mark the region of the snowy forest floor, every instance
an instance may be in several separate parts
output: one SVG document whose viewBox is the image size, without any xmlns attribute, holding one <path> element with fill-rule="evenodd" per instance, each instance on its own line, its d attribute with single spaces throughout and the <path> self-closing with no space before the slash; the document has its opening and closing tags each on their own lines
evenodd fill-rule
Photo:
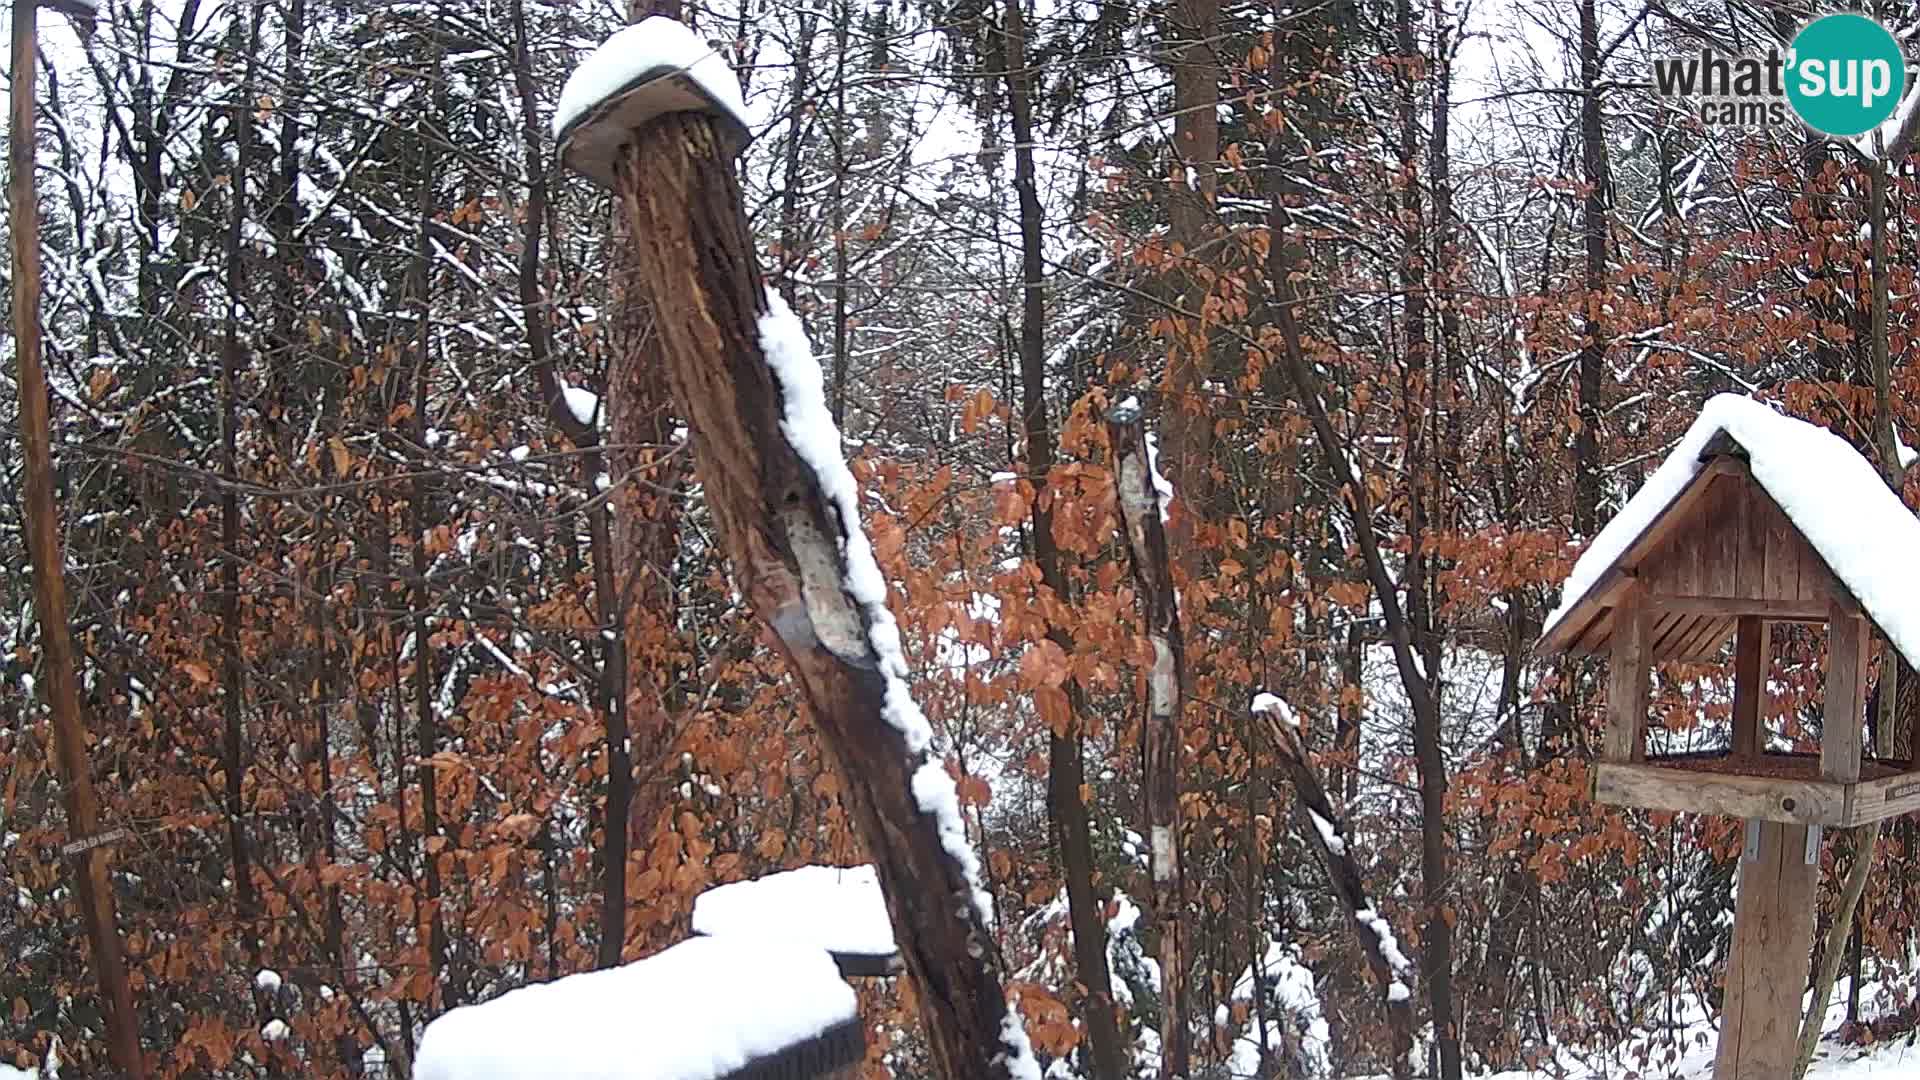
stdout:
<svg viewBox="0 0 1920 1080">
<path fill-rule="evenodd" d="M 1509 1071 L 1485 1075 L 1485 1080 L 1711 1080 L 1718 1029 L 1715 1023 L 1696 1008 L 1679 1030 L 1637 1036 L 1607 1055 L 1564 1055 L 1560 1061 L 1531 1071 Z M 1920 1045 L 1910 1033 L 1870 1047 L 1840 1043 L 1837 1037 L 1846 1015 L 1847 979 L 1837 982 L 1827 1014 L 1823 1041 L 1817 1049 L 1808 1080 L 1843 1080 L 1920 1078 Z M 1863 984 L 1863 1004 L 1876 998 L 1880 984 L 1870 981 Z"/>
</svg>

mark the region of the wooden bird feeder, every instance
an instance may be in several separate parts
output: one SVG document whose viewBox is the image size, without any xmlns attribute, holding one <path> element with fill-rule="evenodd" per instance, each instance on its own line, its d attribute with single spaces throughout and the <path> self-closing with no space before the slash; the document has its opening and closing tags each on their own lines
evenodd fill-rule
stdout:
<svg viewBox="0 0 1920 1080">
<path fill-rule="evenodd" d="M 1717 397 L 1669 461 L 1600 535 L 1567 587 L 1585 586 L 1549 621 L 1539 651 L 1608 656 L 1610 666 L 1605 744 L 1591 775 L 1594 800 L 1613 805 L 1741 817 L 1747 822 L 1715 1080 L 1790 1076 L 1814 922 L 1814 893 L 1823 827 L 1861 825 L 1920 808 L 1920 770 L 1862 755 L 1871 627 L 1901 628 L 1890 637 L 1912 663 L 1905 598 L 1915 581 L 1911 553 L 1920 550 L 1920 524 L 1858 454 L 1835 437 L 1744 398 Z M 1649 755 L 1646 728 L 1651 667 L 1658 662 L 1718 662 L 1731 638 L 1734 673 L 1733 717 L 1728 749 L 1711 754 Z M 1825 624 L 1829 651 L 1819 754 L 1769 751 L 1763 713 L 1774 623 Z"/>
</svg>

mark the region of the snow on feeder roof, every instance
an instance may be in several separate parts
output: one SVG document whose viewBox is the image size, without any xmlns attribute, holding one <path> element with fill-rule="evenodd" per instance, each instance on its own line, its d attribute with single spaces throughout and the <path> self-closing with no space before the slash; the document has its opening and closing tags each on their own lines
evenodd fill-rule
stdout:
<svg viewBox="0 0 1920 1080">
<path fill-rule="evenodd" d="M 1859 605 L 1910 663 L 1920 667 L 1920 572 L 1915 571 L 1914 552 L 1920 552 L 1920 522 L 1857 451 L 1826 429 L 1776 412 L 1745 395 L 1721 394 L 1709 400 L 1691 428 L 1648 480 L 1596 537 L 1564 583 L 1561 605 L 1547 618 L 1540 651 L 1601 652 L 1611 635 L 1611 610 L 1619 592 L 1647 564 L 1701 531 L 1731 531 L 1735 525 L 1715 515 L 1713 500 L 1702 498 L 1719 474 L 1712 463 L 1745 457 L 1744 470 L 1776 509 L 1813 555 L 1812 573 L 1801 573 L 1797 589 L 1809 604 L 1825 605 L 1830 582 Z M 1653 630 L 1655 659 L 1705 659 L 1715 654 L 1734 628 L 1730 616 L 1706 612 L 1669 612 Z M 1749 563 L 1775 561 L 1783 552 L 1770 547 L 1765 553 L 1726 551 L 1722 562 L 1737 562 L 1738 596 L 1760 597 L 1763 569 L 1749 576 Z M 1700 625 L 1693 633 L 1677 623 L 1683 618 Z M 1706 585 L 1693 581 L 1692 592 L 1706 593 Z M 1771 594 L 1766 603 L 1782 605 L 1787 601 Z"/>
<path fill-rule="evenodd" d="M 815 865 L 710 888 L 695 899 L 691 928 L 698 934 L 773 938 L 782 941 L 822 948 L 831 953 L 843 974 L 872 976 L 898 973 L 900 964 L 890 919 L 873 865 L 837 867 Z"/>
<path fill-rule="evenodd" d="M 738 153 L 752 137 L 738 79 L 723 57 L 682 23 L 663 16 L 653 16 L 617 31 L 574 70 L 564 86 L 551 124 L 563 162 L 603 186 L 612 188 L 619 153 L 635 132 L 655 118 L 671 112 L 699 112 L 714 116 L 721 139 L 730 153 Z"/>
<path fill-rule="evenodd" d="M 694 937 L 642 961 L 516 989 L 485 1003 L 453 1009 L 427 1026 L 413 1072 L 415 1080 L 754 1080 L 840 1075 L 864 1059 L 864 1029 L 856 1014 L 856 997 L 823 950 L 759 938 Z"/>
</svg>

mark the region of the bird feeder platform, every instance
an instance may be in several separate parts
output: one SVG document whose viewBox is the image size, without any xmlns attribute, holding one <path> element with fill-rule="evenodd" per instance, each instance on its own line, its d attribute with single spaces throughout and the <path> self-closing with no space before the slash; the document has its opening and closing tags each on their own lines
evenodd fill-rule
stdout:
<svg viewBox="0 0 1920 1080">
<path fill-rule="evenodd" d="M 1592 772 L 1592 796 L 1596 801 L 1613 805 L 1737 817 L 1790 824 L 1852 827 L 1920 810 L 1920 772 L 1908 771 L 1906 762 L 1861 761 L 1859 780 L 1847 783 L 1822 777 L 1819 755 L 1770 753 L 1748 758 L 1716 753 L 1650 757 L 1642 763 L 1599 761 Z"/>
</svg>

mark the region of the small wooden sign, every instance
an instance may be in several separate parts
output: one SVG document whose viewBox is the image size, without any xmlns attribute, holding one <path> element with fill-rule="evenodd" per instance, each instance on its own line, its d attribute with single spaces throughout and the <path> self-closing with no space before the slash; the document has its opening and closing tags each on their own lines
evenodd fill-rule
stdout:
<svg viewBox="0 0 1920 1080">
<path fill-rule="evenodd" d="M 65 856 L 73 856 L 101 846 L 129 838 L 131 834 L 129 830 L 123 827 L 118 827 L 92 836 L 72 841 L 62 846 L 61 852 Z"/>
</svg>

